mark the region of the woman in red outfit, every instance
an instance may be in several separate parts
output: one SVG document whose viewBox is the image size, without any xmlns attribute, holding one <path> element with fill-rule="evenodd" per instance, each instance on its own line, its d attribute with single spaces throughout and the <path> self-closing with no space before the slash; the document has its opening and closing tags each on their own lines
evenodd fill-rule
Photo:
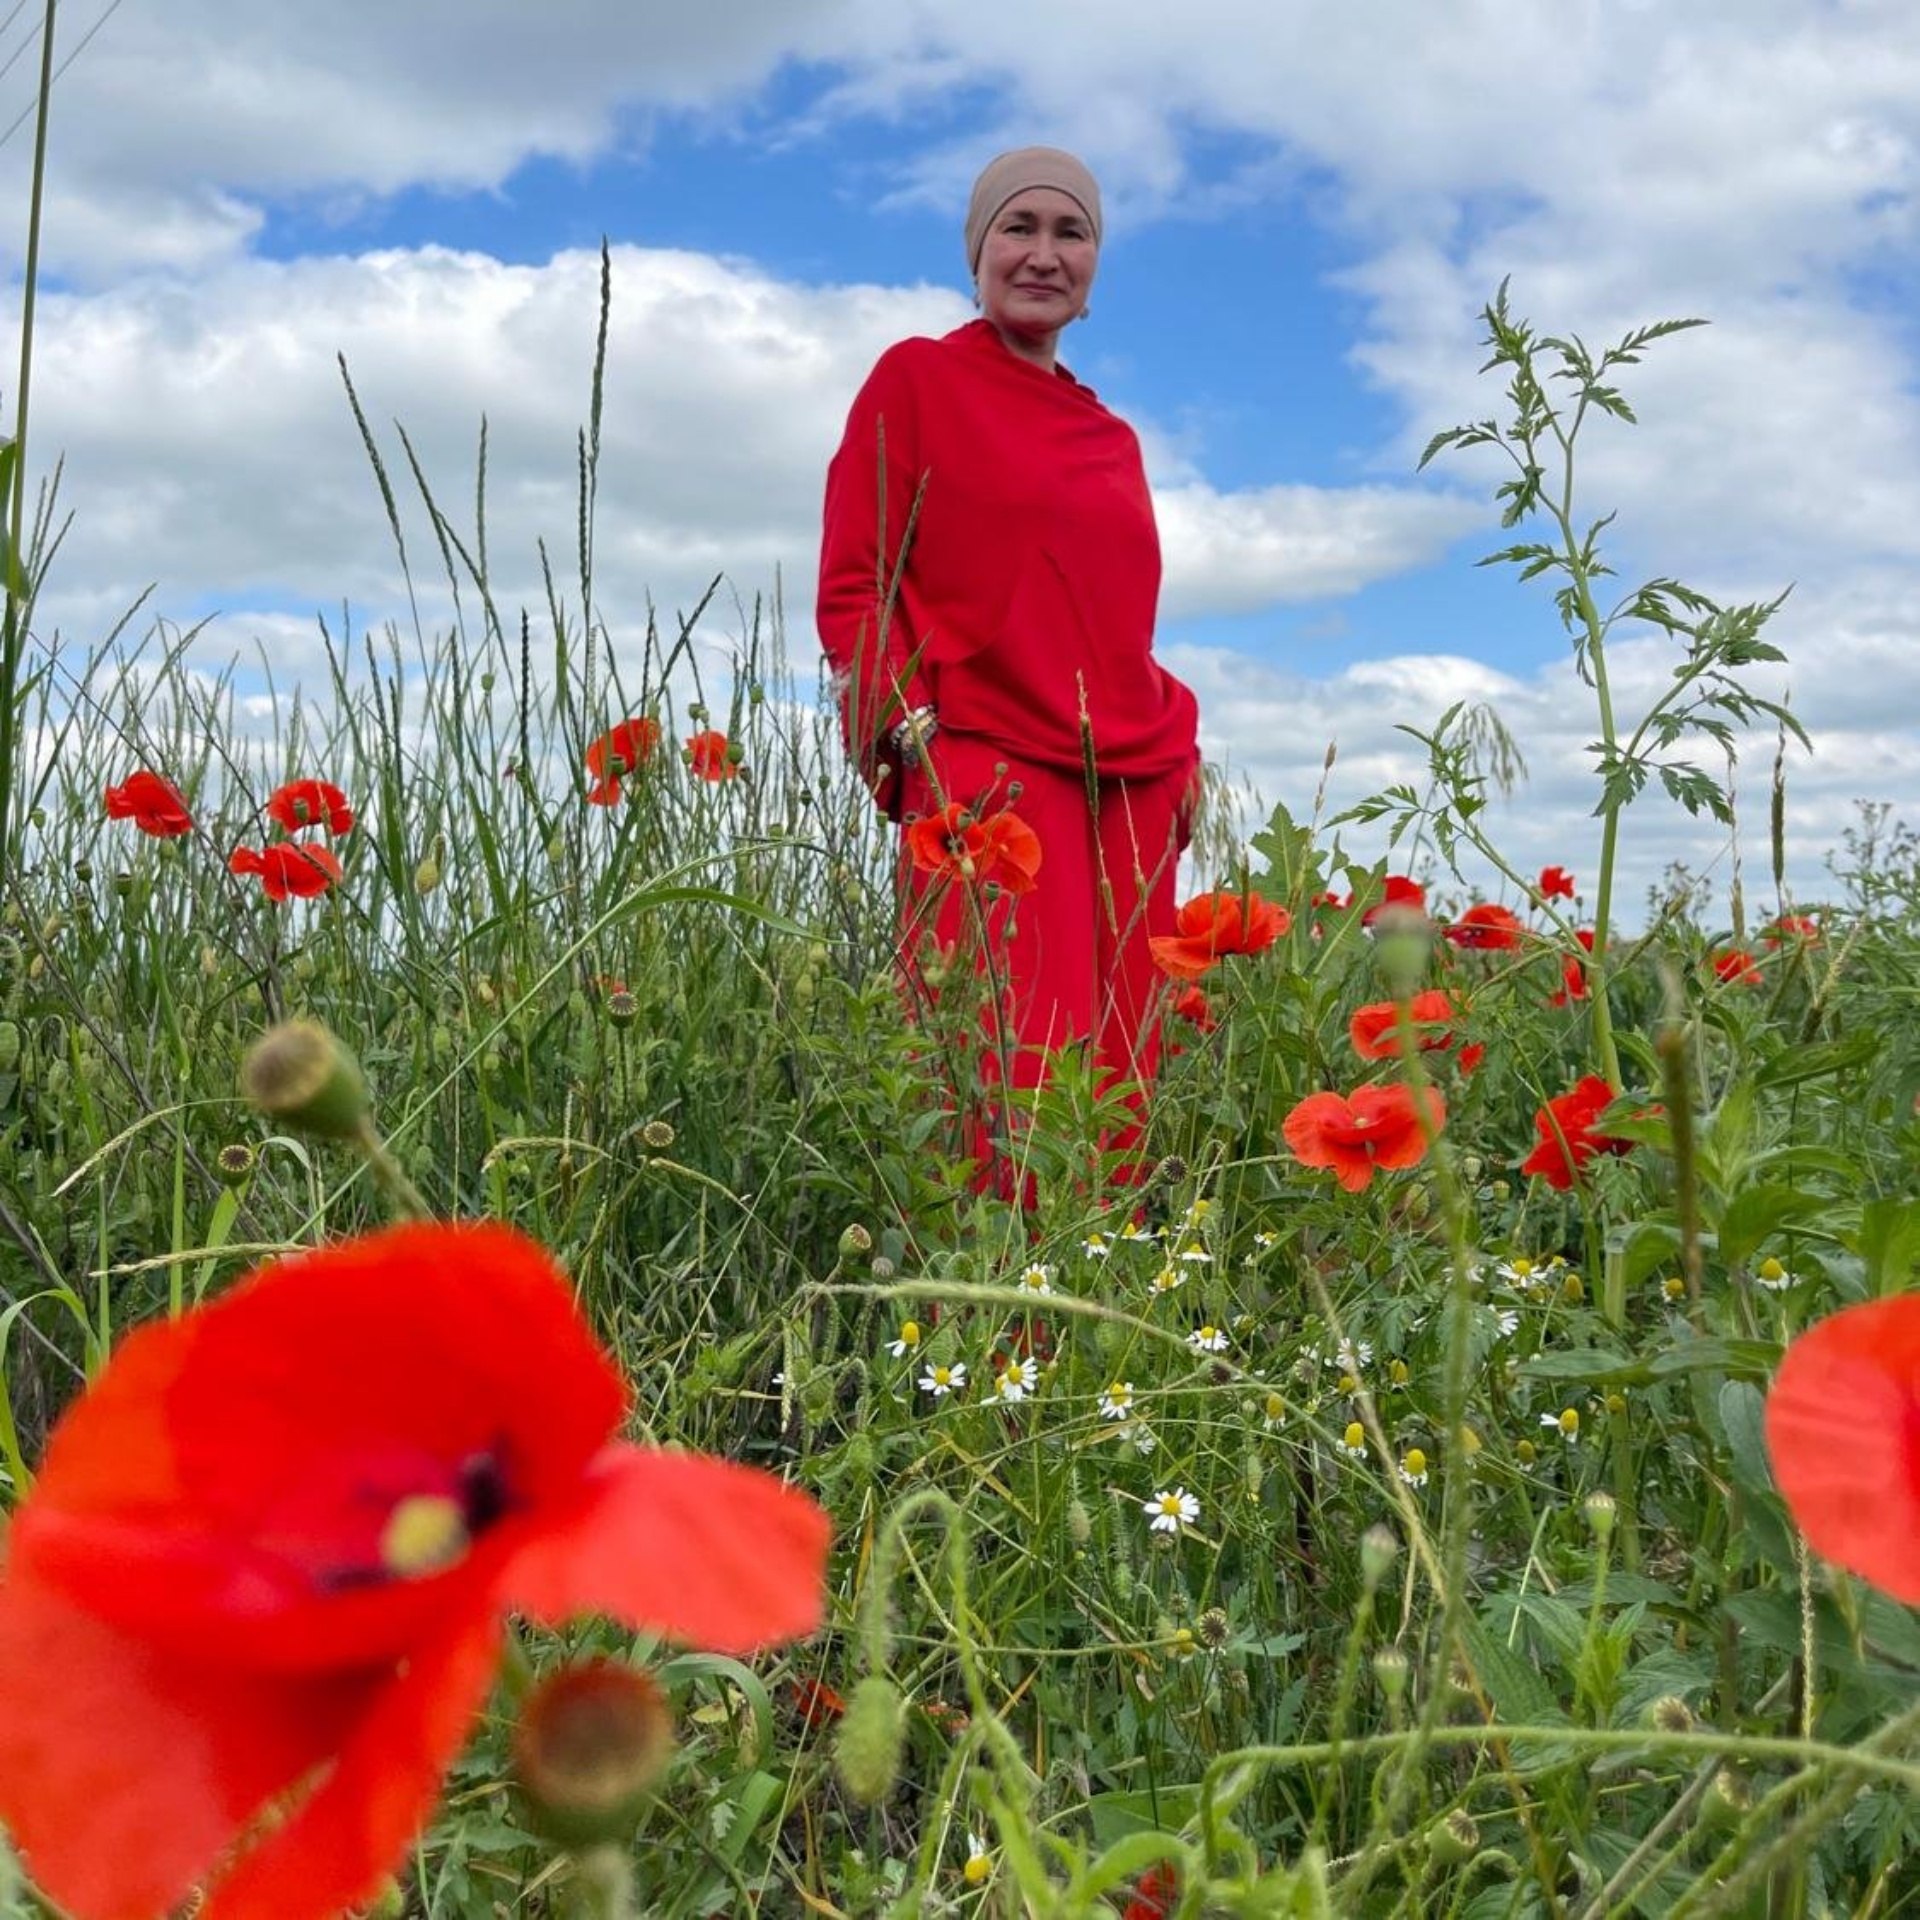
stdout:
<svg viewBox="0 0 1920 1920">
<path fill-rule="evenodd" d="M 975 183 L 964 236 L 983 317 L 939 339 L 911 338 L 886 351 L 857 396 L 827 480 L 817 624 L 841 689 L 848 742 L 891 817 L 907 822 L 956 802 L 985 817 L 1010 804 L 1039 837 L 1043 862 L 1031 892 L 995 898 L 905 862 L 908 936 L 954 943 L 983 927 L 1009 1021 L 986 1065 L 1010 1067 L 1017 1085 L 1038 1084 L 1052 1050 L 1091 1039 L 1107 1071 L 1144 1082 L 1154 1070 L 1156 980 L 1147 938 L 1172 930 L 1174 867 L 1185 842 L 1198 765 L 1196 700 L 1151 654 L 1161 557 L 1137 436 L 1056 360 L 1062 329 L 1085 316 L 1102 234 L 1098 186 L 1078 159 L 1050 148 L 1001 154 Z"/>
</svg>

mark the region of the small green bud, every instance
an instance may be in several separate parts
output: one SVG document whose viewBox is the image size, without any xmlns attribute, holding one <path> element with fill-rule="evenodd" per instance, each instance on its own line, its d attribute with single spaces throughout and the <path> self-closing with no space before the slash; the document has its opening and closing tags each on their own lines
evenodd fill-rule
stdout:
<svg viewBox="0 0 1920 1920">
<path fill-rule="evenodd" d="M 1069 1502 L 1066 1513 L 1067 1530 L 1070 1538 L 1076 1546 L 1084 1547 L 1090 1543 L 1092 1536 L 1092 1525 L 1090 1513 L 1077 1494 Z"/>
<path fill-rule="evenodd" d="M 1450 1866 L 1462 1864 L 1479 1852 L 1480 1832 L 1477 1824 L 1463 1808 L 1452 1808 L 1428 1829 L 1426 1837 L 1430 1857 L 1439 1865 Z"/>
<path fill-rule="evenodd" d="M 323 1025 L 303 1018 L 280 1023 L 258 1040 L 243 1061 L 240 1077 L 241 1092 L 266 1117 L 322 1137 L 345 1140 L 359 1136 L 366 1116 L 366 1088 L 358 1063 Z"/>
<path fill-rule="evenodd" d="M 904 1746 L 905 1727 L 901 1696 L 890 1678 L 878 1673 L 865 1676 L 854 1690 L 841 1721 L 835 1745 L 834 1764 L 842 1784 L 855 1803 L 869 1807 L 878 1805 L 889 1795 L 898 1779 Z"/>
<path fill-rule="evenodd" d="M 442 874 L 439 861 L 432 853 L 418 861 L 414 871 L 413 882 L 416 893 L 422 896 L 430 894 L 437 889 L 441 882 Z"/>
<path fill-rule="evenodd" d="M 1398 1700 L 1405 1696 L 1410 1675 L 1410 1663 L 1405 1653 L 1396 1646 L 1386 1646 L 1377 1650 L 1373 1656 L 1372 1663 L 1376 1679 L 1389 1699 Z"/>
<path fill-rule="evenodd" d="M 83 886 L 91 882 L 94 871 L 91 863 L 83 859 L 75 863 L 73 869 L 74 878 Z"/>
<path fill-rule="evenodd" d="M 1612 1495 L 1603 1490 L 1597 1490 L 1587 1495 L 1583 1503 L 1583 1513 L 1596 1538 L 1604 1544 L 1611 1536 L 1617 1517 L 1617 1503 Z"/>
<path fill-rule="evenodd" d="M 1360 1560 L 1363 1580 L 1369 1588 L 1377 1587 L 1390 1573 L 1399 1554 L 1400 1543 L 1389 1527 L 1376 1523 L 1363 1533 L 1360 1543 Z"/>
</svg>

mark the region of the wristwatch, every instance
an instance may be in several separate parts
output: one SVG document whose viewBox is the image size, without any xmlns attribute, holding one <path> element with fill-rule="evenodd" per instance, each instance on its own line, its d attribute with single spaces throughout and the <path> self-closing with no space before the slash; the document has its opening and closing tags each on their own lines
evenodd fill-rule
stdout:
<svg viewBox="0 0 1920 1920">
<path fill-rule="evenodd" d="M 926 747 L 938 730 L 938 718 L 932 705 L 923 705 L 912 709 L 888 731 L 886 737 L 890 751 L 898 765 L 908 768 L 919 763 Z"/>
</svg>

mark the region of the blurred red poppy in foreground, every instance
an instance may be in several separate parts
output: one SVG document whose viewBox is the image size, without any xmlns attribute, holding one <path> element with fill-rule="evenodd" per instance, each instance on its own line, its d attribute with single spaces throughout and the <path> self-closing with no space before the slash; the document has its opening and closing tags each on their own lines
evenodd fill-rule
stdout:
<svg viewBox="0 0 1920 1920">
<path fill-rule="evenodd" d="M 1150 937 L 1149 946 L 1154 963 L 1171 978 L 1196 980 L 1227 954 L 1253 954 L 1265 950 L 1290 929 L 1291 917 L 1287 910 L 1250 891 L 1202 893 L 1178 909 L 1175 935 Z"/>
<path fill-rule="evenodd" d="M 1147 1870 L 1137 1883 L 1135 1894 L 1123 1911 L 1122 1920 L 1166 1920 L 1173 1912 L 1179 1896 L 1177 1871 L 1172 1863 L 1163 1861 Z"/>
<path fill-rule="evenodd" d="M 316 826 L 322 827 L 330 834 L 343 835 L 353 830 L 355 815 L 343 790 L 331 783 L 315 779 L 306 779 L 281 785 L 267 800 L 265 810 L 269 817 L 291 834 Z"/>
<path fill-rule="evenodd" d="M 969 808 L 956 802 L 912 822 L 905 839 L 915 869 L 950 880 L 996 884 L 1010 893 L 1026 893 L 1035 886 L 1042 855 L 1040 839 L 1018 815 L 1006 809 L 978 819 Z"/>
<path fill-rule="evenodd" d="M 1850 1306 L 1809 1329 L 1788 1346 L 1766 1403 L 1766 1437 L 1774 1475 L 1799 1527 L 1815 1550 L 1907 1604 L 1920 1603 L 1920 1294 Z"/>
<path fill-rule="evenodd" d="M 317 843 L 288 841 L 273 843 L 258 851 L 244 847 L 236 849 L 229 858 L 229 870 L 238 875 L 257 875 L 260 879 L 268 899 L 282 903 L 293 897 L 316 898 L 343 877 L 342 865 L 330 849 Z"/>
<path fill-rule="evenodd" d="M 1383 880 L 1384 891 L 1382 899 L 1369 906 L 1362 915 L 1362 925 L 1370 928 L 1388 908 L 1403 908 L 1424 913 L 1426 904 L 1424 888 L 1409 877 L 1398 875 L 1387 875 Z M 1345 904 L 1352 905 L 1352 895 Z"/>
<path fill-rule="evenodd" d="M 1470 908 L 1456 921 L 1444 929 L 1444 938 L 1460 948 L 1478 950 L 1511 950 L 1519 945 L 1525 930 L 1517 916 L 1506 907 L 1491 903 L 1481 903 Z"/>
<path fill-rule="evenodd" d="M 177 837 L 192 831 L 193 822 L 182 795 L 171 783 L 152 771 L 143 769 L 132 774 L 122 785 L 105 788 L 104 805 L 109 818 L 132 820 L 140 832 L 159 838 Z"/>
<path fill-rule="evenodd" d="M 623 721 L 585 748 L 585 766 L 595 780 L 586 797 L 590 803 L 609 807 L 621 799 L 623 779 L 639 770 L 653 753 L 660 739 L 660 728 L 652 718 L 643 716 Z"/>
<path fill-rule="evenodd" d="M 1538 879 L 1538 891 L 1543 901 L 1558 898 L 1575 899 L 1577 891 L 1573 878 L 1562 866 L 1551 865 L 1542 869 Z"/>
<path fill-rule="evenodd" d="M 1790 940 L 1816 945 L 1821 937 L 1820 923 L 1812 917 L 1801 915 L 1781 915 L 1762 932 L 1762 941 L 1771 948 Z"/>
<path fill-rule="evenodd" d="M 1306 1167 L 1332 1169 L 1343 1188 L 1357 1192 L 1368 1186 L 1376 1170 L 1412 1168 L 1425 1156 L 1429 1135 L 1436 1135 L 1445 1127 L 1445 1105 L 1436 1088 L 1424 1088 L 1425 1126 L 1408 1086 L 1362 1086 L 1346 1097 L 1332 1092 L 1313 1093 L 1296 1105 L 1283 1122 L 1282 1135 L 1297 1159 Z"/>
<path fill-rule="evenodd" d="M 1555 1189 L 1568 1190 L 1580 1170 L 1597 1154 L 1623 1155 L 1632 1150 L 1633 1142 L 1595 1131 L 1593 1122 L 1617 1097 L 1604 1077 L 1589 1074 L 1570 1091 L 1549 1101 L 1534 1117 L 1538 1143 L 1520 1168 L 1524 1174 L 1539 1174 Z"/>
<path fill-rule="evenodd" d="M 1736 949 L 1717 953 L 1711 959 L 1712 970 L 1719 982 L 1726 985 L 1758 986 L 1764 977 L 1748 952 Z"/>
<path fill-rule="evenodd" d="M 685 743 L 690 770 L 698 777 L 710 781 L 732 780 L 738 776 L 740 766 L 731 756 L 728 738 L 721 732 L 709 730 L 690 736 Z"/>
<path fill-rule="evenodd" d="M 1372 1060 L 1399 1057 L 1406 1049 L 1399 1027 L 1399 1007 L 1395 1001 L 1372 1003 L 1356 1009 L 1349 1021 L 1349 1037 L 1360 1058 Z M 1415 1042 L 1421 1051 L 1450 1048 L 1454 1037 L 1451 1028 L 1464 1012 L 1449 992 L 1440 988 L 1416 993 L 1407 1005 Z"/>
<path fill-rule="evenodd" d="M 370 1899 L 420 1828 L 493 1678 L 509 1610 L 549 1624 L 593 1611 L 706 1648 L 736 1652 L 810 1632 L 819 1620 L 827 1523 L 813 1502 L 757 1470 L 615 1442 L 629 1403 L 619 1372 L 594 1340 L 561 1273 L 536 1245 L 500 1226 L 412 1225 L 262 1267 L 214 1305 L 133 1332 L 55 1429 L 38 1479 L 15 1515 L 0 1593 L 0 1811 L 44 1893 L 83 1920 L 162 1914 L 205 1885 L 204 1920 L 315 1920 Z"/>
</svg>

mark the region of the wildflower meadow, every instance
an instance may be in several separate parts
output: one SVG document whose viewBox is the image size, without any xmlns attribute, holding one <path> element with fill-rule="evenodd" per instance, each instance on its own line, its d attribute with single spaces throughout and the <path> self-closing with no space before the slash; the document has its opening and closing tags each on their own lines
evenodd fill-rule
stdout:
<svg viewBox="0 0 1920 1920">
<path fill-rule="evenodd" d="M 38 540 L 15 457 L 0 739 L 0 1506 L 12 1516 L 0 1589 L 0 1902 L 18 1914 L 421 1915 L 1511 1916 L 1889 1914 L 1912 1910 L 1920 1749 L 1920 1368 L 1917 973 L 1920 852 L 1871 814 L 1817 901 L 1783 892 L 1784 784 L 1772 798 L 1773 879 L 1714 915 L 1689 893 L 1629 909 L 1614 880 L 1645 789 L 1733 825 L 1718 750 L 1798 728 L 1757 686 L 1771 605 L 1723 606 L 1672 578 L 1622 586 L 1576 463 L 1586 436 L 1632 430 L 1625 384 L 1670 324 L 1599 350 L 1530 329 L 1500 292 L 1485 313 L 1495 412 L 1428 449 L 1501 459 L 1505 552 L 1568 634 L 1568 694 L 1594 707 L 1595 815 L 1568 820 L 1561 864 L 1518 872 L 1486 829 L 1488 716 L 1408 714 L 1431 777 L 1333 818 L 1299 794 L 1246 834 L 1216 793 L 1163 968 L 1162 1064 L 1151 1087 L 1107 1084 L 1069 1047 L 1038 1090 L 1016 1092 L 982 1047 L 992 956 L 901 933 L 899 861 L 1014 927 L 1047 853 L 1017 813 L 932 815 L 898 844 L 846 762 L 811 661 L 770 605 L 740 606 L 730 671 L 715 677 L 711 604 L 665 622 L 599 603 L 591 576 L 600 371 L 583 433 L 577 562 L 538 609 L 500 604 L 486 565 L 485 494 L 460 511 L 354 407 L 396 540 L 424 513 L 433 539 L 411 626 L 328 630 L 329 681 L 288 688 L 246 660 L 210 677 L 174 630 L 55 644 L 33 628 Z M 1671 640 L 1672 680 L 1648 713 L 1618 710 L 1608 643 L 1653 628 Z"/>
</svg>

